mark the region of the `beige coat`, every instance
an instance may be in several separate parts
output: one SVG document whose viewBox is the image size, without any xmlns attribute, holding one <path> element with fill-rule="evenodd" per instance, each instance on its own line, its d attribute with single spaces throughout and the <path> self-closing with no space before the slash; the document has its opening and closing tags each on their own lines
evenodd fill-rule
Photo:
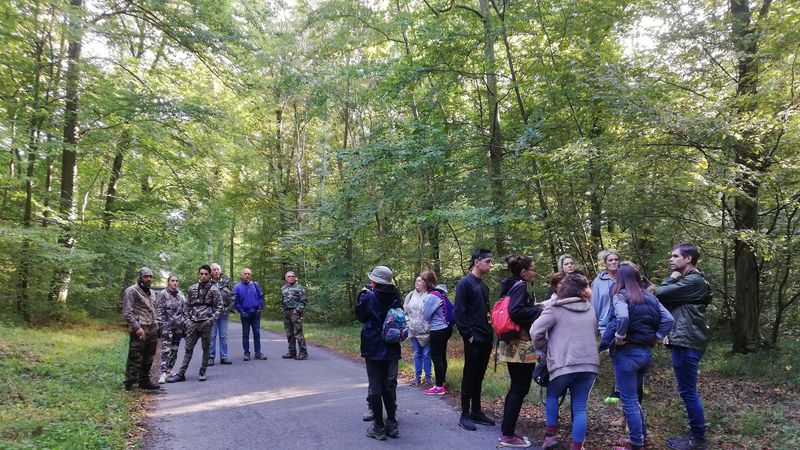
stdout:
<svg viewBox="0 0 800 450">
<path fill-rule="evenodd" d="M 151 289 L 149 296 L 136 283 L 125 290 L 123 296 L 123 304 L 122 313 L 130 332 L 135 332 L 144 325 L 152 325 L 156 324 L 155 300 L 155 295 Z"/>
</svg>

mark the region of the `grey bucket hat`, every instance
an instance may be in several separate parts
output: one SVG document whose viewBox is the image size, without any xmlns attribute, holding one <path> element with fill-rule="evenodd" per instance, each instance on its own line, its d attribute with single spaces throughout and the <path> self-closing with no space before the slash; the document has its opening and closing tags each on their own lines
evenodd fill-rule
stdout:
<svg viewBox="0 0 800 450">
<path fill-rule="evenodd" d="M 393 284 L 392 280 L 393 274 L 389 268 L 385 266 L 375 266 L 372 270 L 368 275 L 369 279 L 376 283 L 389 285 Z"/>
<path fill-rule="evenodd" d="M 143 267 L 139 269 L 137 273 L 140 278 L 144 276 L 153 276 L 153 272 L 150 268 L 146 267 Z"/>
</svg>

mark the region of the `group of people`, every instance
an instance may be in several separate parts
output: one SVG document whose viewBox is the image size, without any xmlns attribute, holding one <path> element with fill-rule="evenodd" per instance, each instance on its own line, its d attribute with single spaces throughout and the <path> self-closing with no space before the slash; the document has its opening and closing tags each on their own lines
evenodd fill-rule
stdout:
<svg viewBox="0 0 800 450">
<path fill-rule="evenodd" d="M 150 268 L 144 267 L 137 272 L 137 282 L 124 290 L 122 312 L 130 333 L 124 388 L 131 391 L 137 386 L 143 390 L 160 390 L 160 384 L 186 381 L 186 372 L 192 358 L 197 341 L 201 340 L 202 358 L 197 381 L 207 381 L 207 368 L 214 365 L 218 348 L 220 364 L 231 365 L 227 336 L 229 316 L 235 311 L 240 315 L 242 330 L 243 361 L 251 361 L 250 334 L 252 330 L 254 360 L 266 360 L 267 356 L 261 351 L 260 330 L 260 319 L 264 304 L 264 294 L 259 284 L 252 279 L 252 271 L 248 268 L 241 270 L 241 280 L 232 287 L 229 278 L 224 275 L 219 264 L 201 265 L 198 270 L 198 281 L 188 288 L 186 296 L 179 290 L 179 277 L 171 273 L 167 279 L 167 286 L 156 295 L 151 287 L 154 274 Z M 309 358 L 303 332 L 302 316 L 308 301 L 305 289 L 298 283 L 294 272 L 290 271 L 284 275 L 285 283 L 281 289 L 281 307 L 289 350 L 281 358 L 303 360 Z M 157 384 L 151 380 L 150 374 L 159 339 L 161 343 L 160 377 Z M 177 371 L 174 369 L 181 340 L 184 340 L 184 357 Z"/>
<path fill-rule="evenodd" d="M 600 369 L 600 352 L 608 351 L 614 370 L 615 394 L 620 398 L 628 433 L 614 450 L 641 449 L 649 444 L 643 403 L 643 379 L 650 368 L 654 344 L 662 342 L 670 348 L 677 389 L 689 416 L 689 433 L 667 439 L 667 447 L 673 450 L 706 450 L 704 409 L 697 390 L 698 367 L 708 340 L 705 312 L 712 299 L 709 285 L 696 266 L 700 255 L 697 245 L 682 243 L 672 247 L 669 260 L 671 274 L 656 287 L 643 278 L 634 262 L 622 262 L 619 254 L 611 249 L 598 255 L 605 267 L 592 283 L 577 269 L 574 258 L 563 254 L 558 261 L 558 272 L 550 278 L 549 297 L 537 304 L 529 292 L 529 285 L 536 275 L 535 261 L 529 256 L 509 255 L 505 259 L 510 275 L 501 281 L 498 299 L 508 298 L 508 315 L 520 331 L 499 341 L 498 359 L 506 363 L 511 383 L 505 399 L 498 447 L 530 447 L 533 441 L 515 432 L 524 397 L 528 394 L 536 364 L 547 364 L 546 428 L 542 449 L 558 449 L 559 399 L 569 392 L 572 418 L 572 450 L 582 449 L 586 436 L 588 398 Z M 416 370 L 411 385 L 428 384 L 427 395 L 443 395 L 446 391 L 447 345 L 455 324 L 463 340 L 464 362 L 461 386 L 461 414 L 458 425 L 473 432 L 479 425 L 494 426 L 496 422 L 481 409 L 482 384 L 496 338 L 491 322 L 489 289 L 483 279 L 491 271 L 493 260 L 490 250 L 478 249 L 472 254 L 469 271 L 456 285 L 453 319 L 449 319 L 447 289 L 431 270 L 420 273 L 404 302 L 393 281 L 393 273 L 387 266 L 376 266 L 368 275 L 370 282 L 359 294 L 354 313 L 361 324 L 361 355 L 365 360 L 369 385 L 365 421 L 372 421 L 366 436 L 379 440 L 400 436 L 396 415 L 397 366 L 402 351 L 399 342 L 387 343 L 381 332 L 390 308 L 405 308 Z M 432 384 L 431 362 L 436 375 Z"/>
</svg>

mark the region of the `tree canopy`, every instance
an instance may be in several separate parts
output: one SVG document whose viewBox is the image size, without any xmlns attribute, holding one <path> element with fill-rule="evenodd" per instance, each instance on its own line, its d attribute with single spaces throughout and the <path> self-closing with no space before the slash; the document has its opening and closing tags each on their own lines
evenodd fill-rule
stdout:
<svg viewBox="0 0 800 450">
<path fill-rule="evenodd" d="M 0 5 L 0 228 L 0 311 L 35 324 L 116 309 L 123 289 L 142 265 L 180 274 L 185 288 L 200 264 L 217 260 L 234 279 L 247 266 L 268 292 L 276 292 L 285 270 L 295 270 L 312 295 L 311 315 L 319 321 L 348 321 L 365 273 L 376 263 L 391 266 L 401 287 L 410 289 L 416 274 L 429 267 L 450 285 L 463 275 L 474 247 L 534 255 L 541 275 L 537 288 L 541 293 L 560 253 L 571 253 L 589 276 L 597 273 L 596 253 L 613 247 L 655 281 L 667 275 L 666 257 L 673 244 L 690 240 L 702 247 L 700 265 L 714 288 L 713 323 L 716 331 L 730 335 L 734 351 L 747 352 L 796 334 L 800 326 L 800 236 L 799 76 L 800 12 L 793 2 L 734 0 L 557 1 L 543 0 L 395 0 L 390 2 L 210 0 L 10 0 Z"/>
</svg>

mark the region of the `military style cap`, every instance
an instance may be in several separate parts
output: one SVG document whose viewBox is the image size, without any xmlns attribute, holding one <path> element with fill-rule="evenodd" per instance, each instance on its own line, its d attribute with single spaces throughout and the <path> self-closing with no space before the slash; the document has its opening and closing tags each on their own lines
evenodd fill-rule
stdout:
<svg viewBox="0 0 800 450">
<path fill-rule="evenodd" d="M 146 267 L 143 267 L 138 270 L 138 277 L 149 276 L 153 276 L 153 272 L 150 268 Z"/>
</svg>

